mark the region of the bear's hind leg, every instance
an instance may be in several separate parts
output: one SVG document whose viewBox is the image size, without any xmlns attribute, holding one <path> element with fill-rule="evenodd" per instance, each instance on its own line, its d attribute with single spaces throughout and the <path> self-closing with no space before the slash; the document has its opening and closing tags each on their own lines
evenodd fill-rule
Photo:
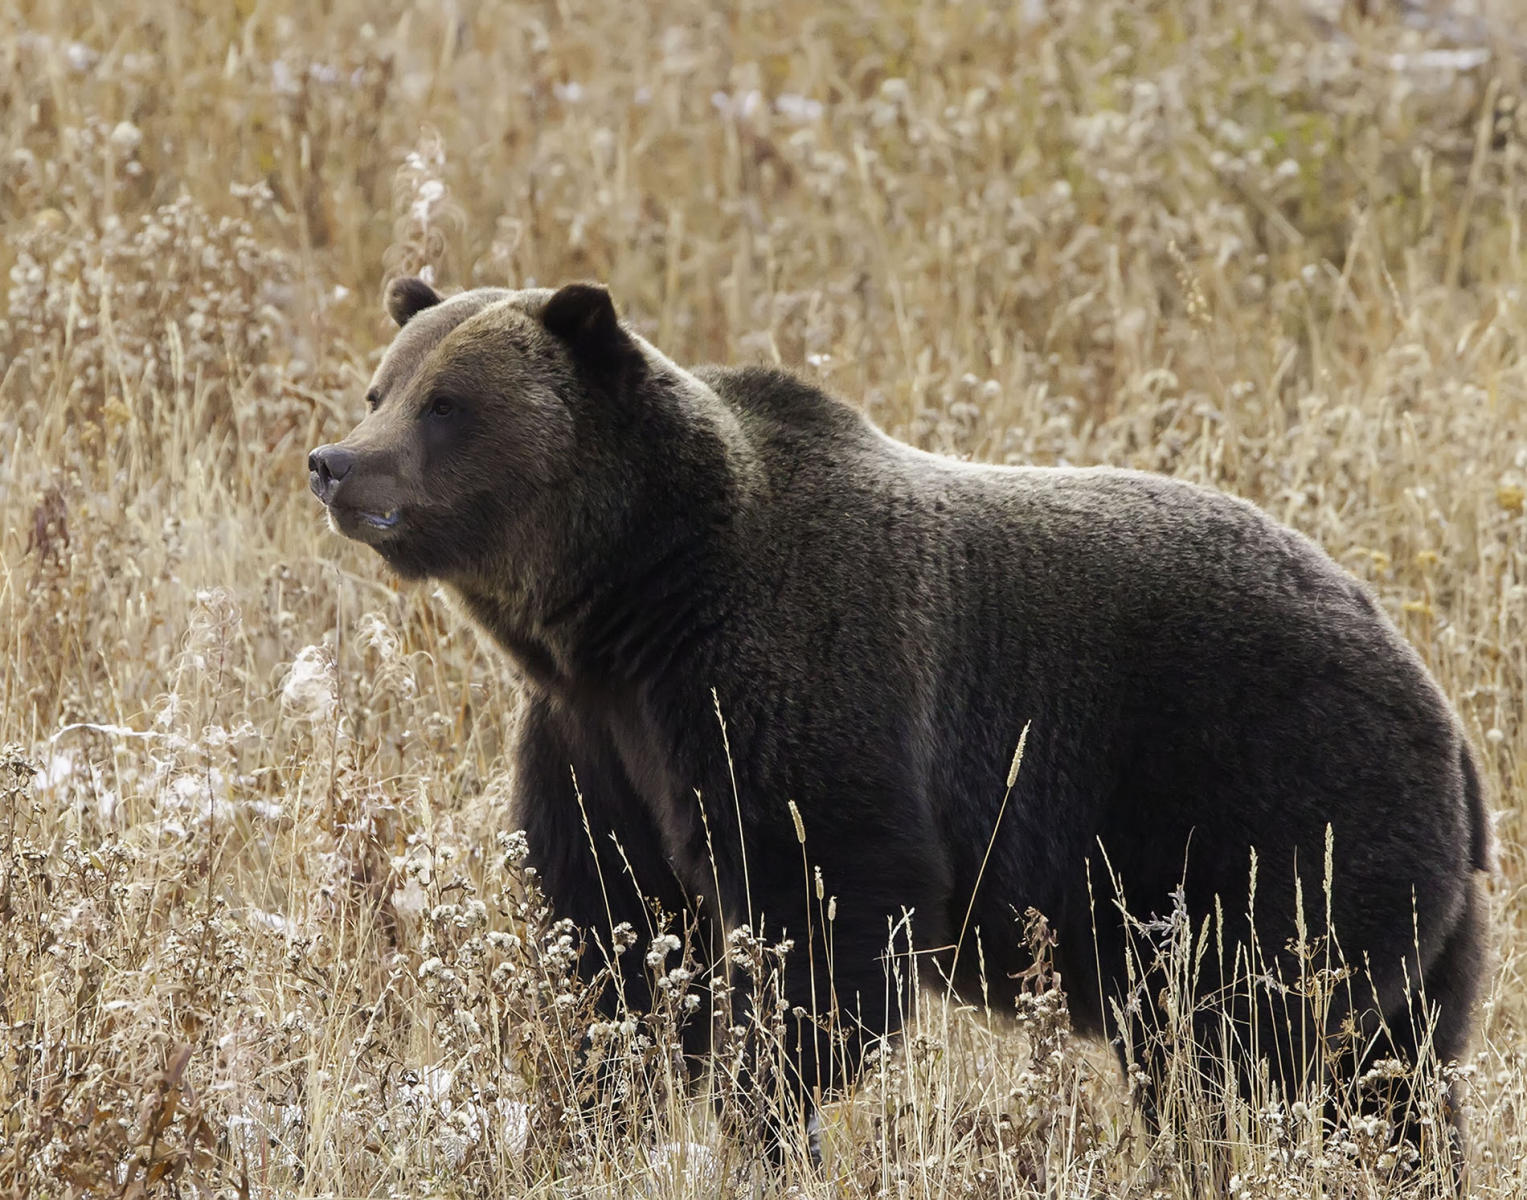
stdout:
<svg viewBox="0 0 1527 1200">
<path fill-rule="evenodd" d="M 1462 1058 L 1466 1050 L 1485 957 L 1484 902 L 1476 882 L 1469 882 L 1464 906 L 1433 961 L 1425 970 L 1422 987 L 1386 1018 L 1384 1029 L 1363 1056 L 1360 1075 L 1365 1081 L 1359 1105 L 1385 1107 L 1396 1121 L 1396 1139 L 1404 1139 L 1421 1152 L 1424 1159 L 1442 1154 L 1448 1161 L 1456 1191 L 1463 1193 L 1466 1173 L 1466 1143 L 1456 1080 L 1442 1088 L 1435 1071 Z M 1377 1068 L 1382 1060 L 1398 1060 L 1404 1073 L 1387 1080 Z"/>
</svg>

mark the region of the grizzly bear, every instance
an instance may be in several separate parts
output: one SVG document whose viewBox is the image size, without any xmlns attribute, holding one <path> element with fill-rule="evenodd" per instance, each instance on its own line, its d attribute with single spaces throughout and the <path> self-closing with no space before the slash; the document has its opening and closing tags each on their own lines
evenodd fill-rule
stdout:
<svg viewBox="0 0 1527 1200">
<path fill-rule="evenodd" d="M 445 299 L 417 278 L 392 283 L 386 305 L 400 329 L 370 383 L 367 415 L 345 439 L 309 455 L 310 482 L 338 532 L 370 545 L 399 576 L 438 579 L 519 668 L 528 696 L 516 750 L 514 812 L 549 900 L 585 931 L 590 962 L 621 921 L 645 930 L 654 905 L 714 934 L 746 924 L 789 939 L 790 1085 L 802 1106 L 851 1078 L 872 1039 L 897 1031 L 914 973 L 1000 1007 L 1033 977 L 1026 914 L 1044 914 L 1075 1027 L 1117 1040 L 1151 1077 L 1172 1034 L 1159 1019 L 1151 940 L 1179 911 L 1195 936 L 1193 1046 L 1243 1080 L 1348 1085 L 1378 1059 L 1457 1058 L 1467 1043 L 1484 945 L 1479 880 L 1492 852 L 1478 774 L 1459 721 L 1420 660 L 1366 591 L 1305 538 L 1237 499 L 1174 479 L 1114 468 L 998 468 L 925 453 L 889 438 L 847 404 L 777 368 L 680 368 L 621 322 L 604 288 L 477 289 Z M 1340 987 L 1300 987 L 1311 961 L 1346 964 Z M 649 985 L 633 970 L 610 1004 L 649 1005 Z M 916 944 L 921 968 L 887 968 Z M 847 1012 L 830 1033 L 810 1014 Z"/>
</svg>

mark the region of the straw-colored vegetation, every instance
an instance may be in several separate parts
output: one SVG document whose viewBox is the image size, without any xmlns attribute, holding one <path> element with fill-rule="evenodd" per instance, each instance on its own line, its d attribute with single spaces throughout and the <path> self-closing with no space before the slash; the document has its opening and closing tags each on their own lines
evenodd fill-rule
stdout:
<svg viewBox="0 0 1527 1200">
<path fill-rule="evenodd" d="M 1133 464 L 1223 486 L 1309 533 L 1378 594 L 1461 709 L 1499 813 L 1500 873 L 1490 886 L 1497 955 L 1472 1057 L 1460 1066 L 1478 1195 L 1527 1191 L 1526 833 L 1514 803 L 1527 782 L 1527 260 L 1521 240 L 1527 130 L 1517 52 L 1472 16 L 1414 29 L 1416 5 L 1104 0 L 985 5 L 934 0 L 450 4 L 20 0 L 0 27 L 0 671 L 0 1193 L 16 1196 L 708 1196 L 765 1186 L 749 1151 L 680 1086 L 668 1037 L 683 1000 L 645 1027 L 599 1023 L 569 972 L 572 939 L 535 906 L 505 814 L 505 746 L 517 699 L 510 673 L 428 590 L 394 587 L 367 553 L 328 534 L 306 489 L 305 450 L 348 429 L 387 328 L 377 300 L 386 276 L 428 267 L 441 286 L 605 279 L 633 324 L 679 361 L 780 361 L 850 397 L 893 433 L 928 447 L 995 461 Z M 957 1012 L 931 992 L 910 1036 L 826 1115 L 822 1173 L 790 1160 L 777 1184 L 809 1196 L 1182 1196 L 1214 1175 L 1236 1197 L 1434 1194 L 1443 1186 L 1435 1151 L 1409 1169 L 1359 1117 L 1328 1125 L 1306 1106 L 1180 1100 L 1173 1134 L 1153 1139 L 1107 1049 L 1070 1042 L 1058 994 L 1037 984 L 1016 1015 Z M 592 1023 L 591 1046 L 628 1085 L 580 1107 L 572 1068 Z M 682 970 L 681 953 L 642 937 L 630 969 Z M 736 953 L 766 975 L 772 948 L 741 939 Z"/>
</svg>

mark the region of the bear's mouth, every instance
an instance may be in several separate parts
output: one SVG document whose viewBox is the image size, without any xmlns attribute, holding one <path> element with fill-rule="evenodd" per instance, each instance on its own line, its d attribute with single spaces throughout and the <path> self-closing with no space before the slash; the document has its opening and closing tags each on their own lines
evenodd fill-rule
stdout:
<svg viewBox="0 0 1527 1200">
<path fill-rule="evenodd" d="M 395 536 L 402 519 L 401 509 L 396 506 L 383 510 L 367 509 L 346 505 L 328 505 L 328 513 L 331 526 L 339 533 L 347 537 L 370 544 L 378 545 Z"/>
</svg>

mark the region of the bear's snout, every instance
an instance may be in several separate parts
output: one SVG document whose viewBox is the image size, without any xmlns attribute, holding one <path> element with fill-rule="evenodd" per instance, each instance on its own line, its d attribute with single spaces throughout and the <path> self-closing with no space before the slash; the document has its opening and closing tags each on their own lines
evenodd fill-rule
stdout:
<svg viewBox="0 0 1527 1200">
<path fill-rule="evenodd" d="M 352 470 L 355 462 L 355 454 L 339 445 L 329 444 L 318 447 L 309 454 L 310 489 L 326 505 L 333 505 L 340 485 Z"/>
</svg>

